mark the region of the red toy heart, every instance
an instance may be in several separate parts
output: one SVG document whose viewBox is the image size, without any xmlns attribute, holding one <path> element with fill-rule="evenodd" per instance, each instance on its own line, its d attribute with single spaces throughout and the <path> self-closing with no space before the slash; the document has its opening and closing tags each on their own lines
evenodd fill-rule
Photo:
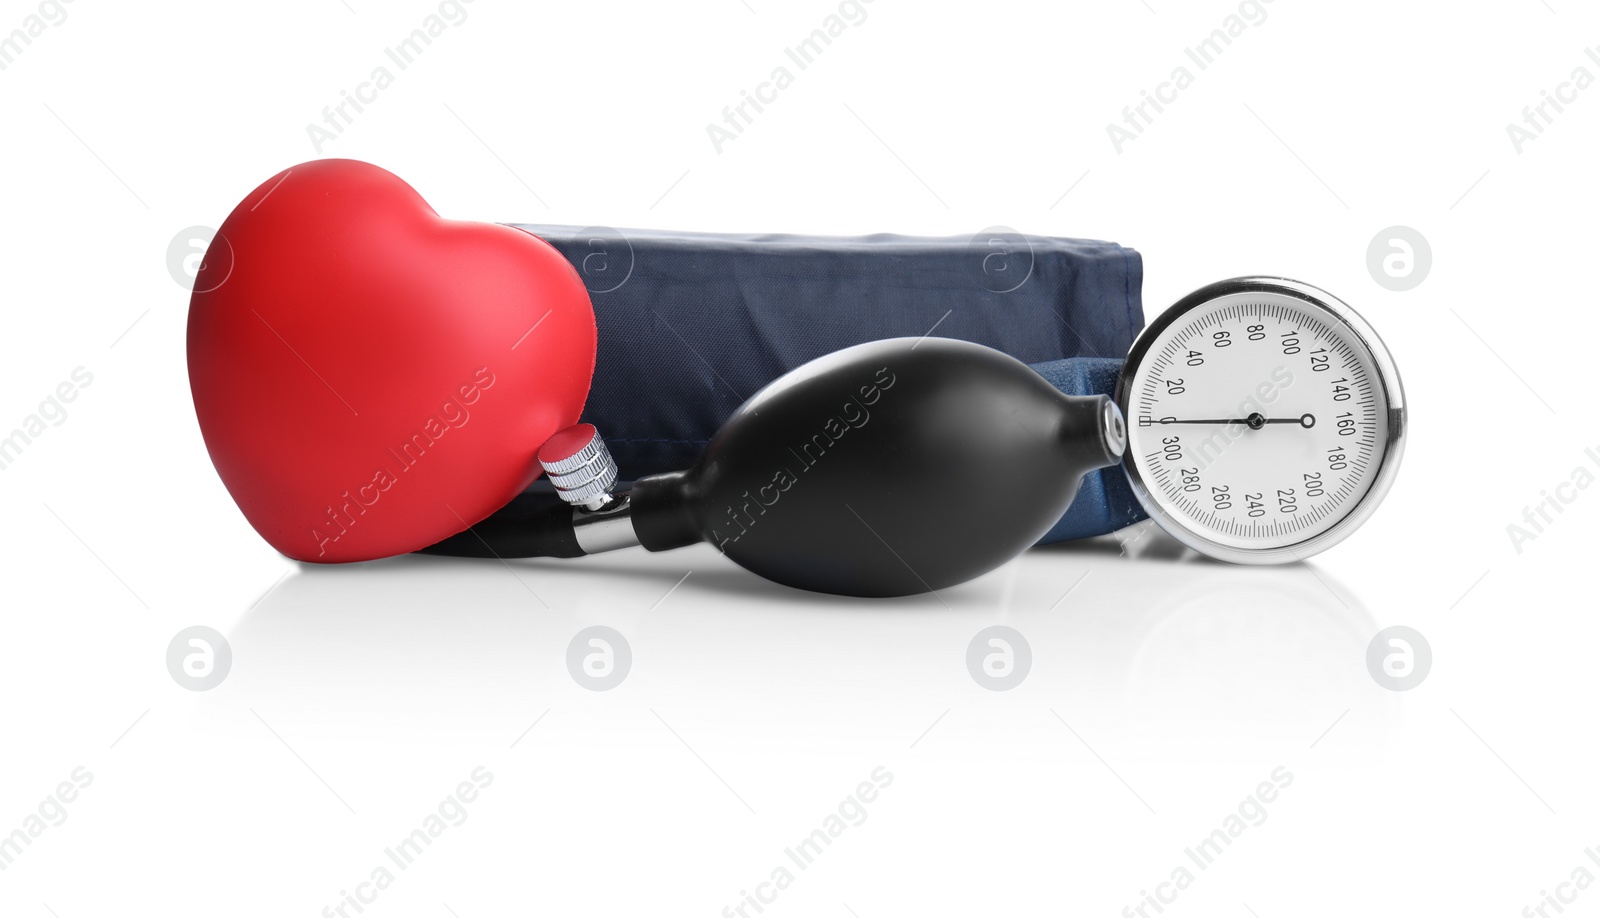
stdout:
<svg viewBox="0 0 1600 918">
<path fill-rule="evenodd" d="M 595 366 L 596 326 L 588 294 L 576 271 L 555 249 L 531 234 L 505 226 L 442 220 L 408 184 L 377 166 L 349 160 L 321 160 L 293 167 L 266 181 L 239 204 L 217 232 L 197 277 L 190 306 L 187 347 L 190 381 L 201 430 L 217 472 L 250 523 L 277 550 L 300 561 L 337 562 L 368 560 L 420 549 L 482 520 L 525 488 L 538 475 L 537 449 L 552 433 L 577 422 Z"/>
</svg>

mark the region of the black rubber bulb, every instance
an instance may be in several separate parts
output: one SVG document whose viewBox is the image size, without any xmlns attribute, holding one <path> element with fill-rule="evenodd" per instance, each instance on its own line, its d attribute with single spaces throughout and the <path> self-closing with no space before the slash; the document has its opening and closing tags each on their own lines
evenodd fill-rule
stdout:
<svg viewBox="0 0 1600 918">
<path fill-rule="evenodd" d="M 991 571 L 1033 545 L 1067 511 L 1086 472 L 1119 462 L 1126 438 L 1121 413 L 1106 396 L 1066 396 L 1023 363 L 994 349 L 962 341 L 927 337 L 880 340 L 850 347 L 804 364 L 762 389 L 735 411 L 691 469 L 640 478 L 628 495 L 611 495 L 616 468 L 593 428 L 582 425 L 556 435 L 539 455 L 555 485 L 573 505 L 528 513 L 514 506 L 425 552 L 483 557 L 576 556 L 638 544 L 656 552 L 708 541 L 739 565 L 770 580 L 802 589 L 859 596 L 897 596 L 937 590 Z"/>
<path fill-rule="evenodd" d="M 930 591 L 966 581 L 1001 565 L 1035 543 L 1066 512 L 1085 472 L 1119 462 L 1125 439 L 1120 413 L 1106 396 L 1065 396 L 1023 363 L 989 347 L 943 338 L 901 338 L 856 345 L 807 363 L 759 391 L 731 416 L 693 468 L 640 479 L 632 491 L 634 529 L 645 548 L 660 551 L 706 540 L 748 570 L 780 583 L 808 590 L 863 596 L 894 596 Z"/>
</svg>

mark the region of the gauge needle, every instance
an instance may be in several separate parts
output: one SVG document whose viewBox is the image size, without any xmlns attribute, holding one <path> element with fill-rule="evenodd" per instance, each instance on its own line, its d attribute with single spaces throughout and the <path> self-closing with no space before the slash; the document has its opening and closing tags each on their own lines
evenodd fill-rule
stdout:
<svg viewBox="0 0 1600 918">
<path fill-rule="evenodd" d="M 1237 423 L 1246 425 L 1253 430 L 1258 430 L 1269 424 L 1297 424 L 1305 428 L 1312 428 L 1315 423 L 1315 417 L 1309 413 L 1293 418 L 1267 418 L 1258 413 L 1253 413 L 1247 417 L 1232 419 L 1187 419 L 1163 418 L 1156 422 L 1163 425 L 1174 424 L 1216 425 Z"/>
</svg>

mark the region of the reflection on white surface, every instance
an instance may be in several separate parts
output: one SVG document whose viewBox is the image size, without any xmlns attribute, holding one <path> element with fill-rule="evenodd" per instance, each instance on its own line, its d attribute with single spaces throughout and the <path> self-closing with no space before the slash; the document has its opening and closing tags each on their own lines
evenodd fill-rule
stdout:
<svg viewBox="0 0 1600 918">
<path fill-rule="evenodd" d="M 1240 567 L 1203 560 L 1146 523 L 1112 537 L 1033 550 L 995 573 L 937 595 L 871 600 L 805 593 L 759 580 L 702 546 L 658 555 L 634 550 L 576 560 L 480 561 L 415 556 L 346 567 L 301 566 L 260 601 L 229 635 L 236 664 L 229 681 L 201 702 L 205 719 L 247 717 L 251 706 L 297 722 L 299 731 L 347 735 L 515 737 L 546 707 L 602 705 L 707 710 L 742 724 L 753 743 L 764 742 L 761 725 L 915 739 L 941 711 L 1051 710 L 1133 754 L 1168 755 L 1176 742 L 1201 755 L 1248 758 L 1289 746 L 1304 749 L 1343 711 L 1356 709 L 1341 731 L 1385 732 L 1394 698 L 1375 688 L 1364 669 L 1364 647 L 1376 627 L 1354 591 L 1307 565 Z M 1032 647 L 1033 671 L 1016 690 L 992 693 L 977 685 L 966 669 L 966 647 L 978 630 L 995 623 L 1017 628 Z M 630 643 L 634 667 L 623 685 L 602 694 L 580 688 L 565 668 L 568 641 L 591 624 L 616 628 Z"/>
</svg>

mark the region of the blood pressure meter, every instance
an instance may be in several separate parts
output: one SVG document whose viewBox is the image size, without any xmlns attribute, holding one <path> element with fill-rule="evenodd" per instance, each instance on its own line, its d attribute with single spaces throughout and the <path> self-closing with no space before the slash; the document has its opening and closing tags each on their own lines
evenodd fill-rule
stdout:
<svg viewBox="0 0 1600 918">
<path fill-rule="evenodd" d="M 1117 384 L 1115 399 L 1128 421 L 1128 445 L 1122 462 L 1137 500 L 1165 531 L 1192 549 L 1216 559 L 1245 564 L 1276 564 L 1307 558 L 1341 541 L 1370 517 L 1392 484 L 1402 455 L 1406 431 L 1405 397 L 1393 360 L 1374 330 L 1349 306 L 1319 288 L 1282 278 L 1250 277 L 1217 282 L 1185 297 L 1153 321 L 1135 341 Z"/>
<path fill-rule="evenodd" d="M 707 541 L 749 570 L 790 586 L 853 595 L 906 595 L 967 581 L 1036 543 L 1105 534 L 1139 519 L 1138 505 L 1181 542 L 1215 559 L 1274 564 L 1310 556 L 1340 541 L 1371 515 L 1395 477 L 1405 436 L 1405 405 L 1395 365 L 1377 335 L 1350 307 L 1315 287 L 1279 278 L 1240 278 L 1201 288 L 1162 314 L 1134 340 L 1125 362 L 1081 353 L 1122 353 L 1139 323 L 1137 254 L 1112 244 L 1064 240 L 1050 245 L 1053 283 L 1029 304 L 1013 297 L 1000 323 L 962 273 L 972 253 L 947 241 L 876 237 L 853 241 L 659 234 L 627 243 L 648 274 L 674 282 L 590 288 L 576 264 L 589 265 L 588 241 L 566 254 L 522 228 L 444 220 L 398 177 L 362 162 L 323 159 L 286 170 L 255 189 L 225 221 L 197 276 L 188 321 L 189 373 L 198 421 L 219 475 L 256 531 L 288 557 L 322 563 L 361 561 L 412 551 L 497 557 L 570 557 L 636 544 L 657 551 Z M 1073 303 L 1092 341 L 1042 348 L 1035 323 L 1067 321 L 1055 307 Z M 542 471 L 564 503 L 525 513 L 519 500 Z M 633 450 L 625 477 L 599 433 Z M 770 305 L 730 316 L 715 313 L 719 302 Z M 902 272 L 869 286 L 867 262 Z M 754 394 L 725 416 L 723 391 Z M 350 349 L 381 326 L 383 347 Z M 1027 366 L 1007 349 L 1037 357 L 1074 352 Z M 658 395 L 674 363 L 689 367 Z M 285 445 L 314 441 L 317 450 L 284 452 Z M 920 337 L 884 337 L 904 325 Z M 639 344 L 673 339 L 669 352 Z M 930 326 L 924 312 L 948 304 Z"/>
</svg>

